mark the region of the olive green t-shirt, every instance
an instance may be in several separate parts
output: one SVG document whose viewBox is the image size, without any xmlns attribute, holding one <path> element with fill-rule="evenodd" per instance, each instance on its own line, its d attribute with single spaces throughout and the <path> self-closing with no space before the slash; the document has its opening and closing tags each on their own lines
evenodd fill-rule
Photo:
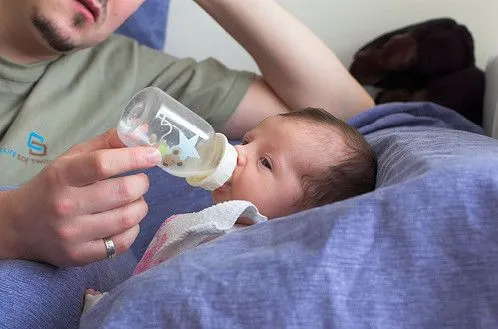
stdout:
<svg viewBox="0 0 498 329">
<path fill-rule="evenodd" d="M 18 185 L 30 179 L 48 163 L 63 153 L 71 146 L 95 136 L 116 125 L 126 104 L 135 93 L 148 86 L 159 87 L 207 120 L 217 131 L 233 113 L 253 80 L 253 74 L 230 70 L 213 59 L 197 62 L 191 59 L 180 59 L 139 45 L 133 40 L 119 36 L 113 36 L 96 47 L 75 52 L 52 61 L 47 61 L 29 65 L 19 65 L 0 59 L 0 185 Z"/>
</svg>

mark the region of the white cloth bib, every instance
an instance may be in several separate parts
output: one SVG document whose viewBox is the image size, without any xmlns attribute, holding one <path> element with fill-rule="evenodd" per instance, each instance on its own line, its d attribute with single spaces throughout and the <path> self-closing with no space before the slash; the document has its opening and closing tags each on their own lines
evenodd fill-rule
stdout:
<svg viewBox="0 0 498 329">
<path fill-rule="evenodd" d="M 255 223 L 266 221 L 268 219 L 259 213 L 257 209 L 252 203 L 247 201 L 234 200 L 221 203 L 210 207 L 198 212 L 170 216 L 161 226 L 155 235 L 134 271 L 135 275 L 140 273 L 156 265 L 165 261 L 174 256 L 227 233 L 233 228 L 235 223 L 239 217 L 246 217 L 250 219 Z"/>
</svg>

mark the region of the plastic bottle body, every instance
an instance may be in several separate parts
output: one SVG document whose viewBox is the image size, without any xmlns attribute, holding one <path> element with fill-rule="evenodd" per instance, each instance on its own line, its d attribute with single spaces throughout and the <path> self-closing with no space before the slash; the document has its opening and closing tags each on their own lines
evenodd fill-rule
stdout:
<svg viewBox="0 0 498 329">
<path fill-rule="evenodd" d="M 225 150 L 220 143 L 220 134 L 216 134 L 213 128 L 204 120 L 158 88 L 149 87 L 136 94 L 127 105 L 118 124 L 118 134 L 121 140 L 128 146 L 134 146 L 147 145 L 158 148 L 163 157 L 161 168 L 170 174 L 180 177 L 195 177 L 194 181 L 200 181 L 214 172 L 222 160 Z M 225 172 L 235 165 L 232 153 L 228 168 Z M 230 176 L 232 172 L 224 174 Z"/>
</svg>

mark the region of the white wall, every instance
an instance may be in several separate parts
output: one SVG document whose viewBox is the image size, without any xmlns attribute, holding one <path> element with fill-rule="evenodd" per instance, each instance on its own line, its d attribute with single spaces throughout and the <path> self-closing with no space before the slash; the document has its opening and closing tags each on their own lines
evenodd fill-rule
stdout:
<svg viewBox="0 0 498 329">
<path fill-rule="evenodd" d="M 452 17 L 469 28 L 475 38 L 477 63 L 484 68 L 491 55 L 498 55 L 498 0 L 327 0 L 280 0 L 279 2 L 308 26 L 335 52 L 345 65 L 349 65 L 353 54 L 363 44 L 381 34 L 400 27 L 427 19 L 439 17 Z M 198 58 L 214 57 L 223 61 L 228 66 L 241 69 L 257 70 L 256 65 L 240 46 L 233 41 L 220 27 L 191 0 L 172 0 L 170 11 L 166 51 L 177 56 Z M 250 0 L 233 0 L 237 1 L 252 1 Z"/>
</svg>

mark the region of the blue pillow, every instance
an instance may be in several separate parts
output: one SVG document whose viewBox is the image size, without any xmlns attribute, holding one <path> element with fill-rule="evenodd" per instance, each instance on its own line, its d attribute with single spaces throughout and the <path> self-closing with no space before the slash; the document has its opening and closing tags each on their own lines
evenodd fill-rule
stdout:
<svg viewBox="0 0 498 329">
<path fill-rule="evenodd" d="M 498 221 L 498 164 L 496 160 L 498 142 L 482 135 L 480 128 L 468 122 L 454 112 L 432 104 L 389 104 L 362 114 L 349 122 L 364 132 L 379 158 L 378 185 L 377 190 L 364 195 L 253 226 L 207 243 L 128 280 L 116 288 L 82 319 L 81 328 L 138 327 L 187 328 L 198 327 L 229 328 L 244 327 L 271 328 L 498 328 Z M 171 184 L 158 181 L 152 182 L 163 186 L 150 191 L 164 201 L 151 209 L 149 221 L 162 220 L 179 191 L 170 191 Z M 194 204 L 206 196 L 185 195 Z"/>
<path fill-rule="evenodd" d="M 146 0 L 140 8 L 130 17 L 125 22 L 116 32 L 134 39 L 141 44 L 155 49 L 162 50 L 165 44 L 167 20 L 169 4 L 169 0 Z"/>
</svg>

